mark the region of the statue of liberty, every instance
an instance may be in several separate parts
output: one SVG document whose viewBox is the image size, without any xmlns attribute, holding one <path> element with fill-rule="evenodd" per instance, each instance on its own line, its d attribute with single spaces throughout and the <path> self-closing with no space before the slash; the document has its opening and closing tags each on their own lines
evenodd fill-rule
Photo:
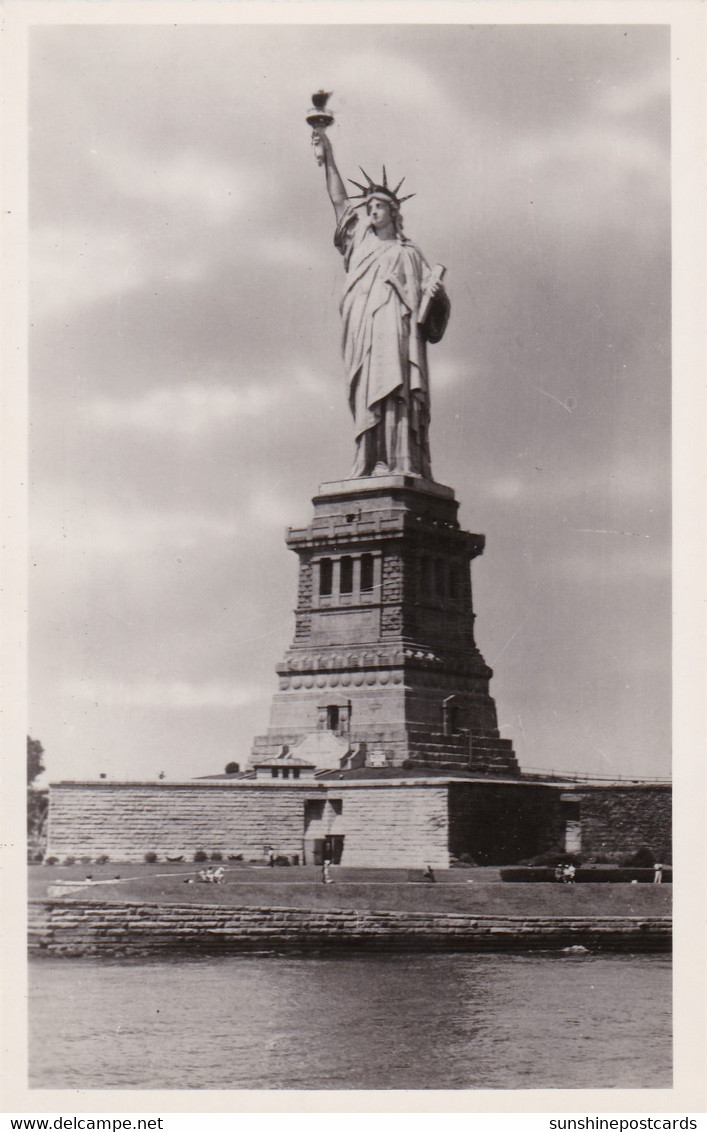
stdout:
<svg viewBox="0 0 707 1132">
<path fill-rule="evenodd" d="M 337 221 L 334 243 L 343 257 L 346 277 L 340 308 L 343 326 L 343 352 L 347 375 L 350 407 L 355 423 L 357 450 L 350 478 L 375 475 L 410 474 L 432 480 L 429 445 L 430 398 L 426 348 L 443 337 L 449 314 L 449 302 L 441 282 L 443 267 L 432 272 L 418 247 L 404 236 L 400 206 L 408 197 L 397 197 L 403 181 L 391 190 L 384 168 L 381 184 L 375 184 L 364 170 L 365 185 L 352 181 L 361 194 L 349 198 L 336 165 L 326 127 L 333 117 L 325 108 L 327 96 L 320 92 L 307 119 L 314 127 L 312 139 L 319 164 L 325 167 L 327 189 Z"/>
</svg>

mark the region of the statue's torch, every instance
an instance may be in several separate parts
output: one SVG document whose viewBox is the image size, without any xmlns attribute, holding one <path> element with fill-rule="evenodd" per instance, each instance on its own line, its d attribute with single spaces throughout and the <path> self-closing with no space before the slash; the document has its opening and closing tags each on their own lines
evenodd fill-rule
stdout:
<svg viewBox="0 0 707 1132">
<path fill-rule="evenodd" d="M 312 94 L 312 106 L 306 116 L 306 120 L 313 130 L 312 140 L 318 164 L 322 165 L 325 161 L 325 153 L 319 137 L 334 121 L 333 113 L 325 107 L 331 92 L 319 91 Z"/>
</svg>

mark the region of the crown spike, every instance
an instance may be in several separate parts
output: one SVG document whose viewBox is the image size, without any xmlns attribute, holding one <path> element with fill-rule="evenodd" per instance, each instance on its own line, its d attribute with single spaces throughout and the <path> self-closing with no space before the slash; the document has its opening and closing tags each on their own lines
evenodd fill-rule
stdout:
<svg viewBox="0 0 707 1132">
<path fill-rule="evenodd" d="M 361 192 L 365 194 L 367 190 L 366 190 L 365 186 L 362 185 L 358 182 L 350 178 L 348 178 L 351 184 L 352 184 L 361 190 Z"/>
<path fill-rule="evenodd" d="M 393 195 L 396 196 L 398 192 L 405 180 L 404 176 L 399 183 L 393 191 Z"/>
<path fill-rule="evenodd" d="M 385 165 L 382 165 L 382 185 L 384 189 L 388 190 L 387 175 Z"/>
<path fill-rule="evenodd" d="M 399 205 L 417 195 L 418 194 L 414 193 L 399 199 L 398 203 Z"/>
<path fill-rule="evenodd" d="M 367 180 L 369 189 L 374 187 L 374 183 L 373 181 L 363 168 L 359 165 L 360 170 L 366 179 Z"/>
</svg>

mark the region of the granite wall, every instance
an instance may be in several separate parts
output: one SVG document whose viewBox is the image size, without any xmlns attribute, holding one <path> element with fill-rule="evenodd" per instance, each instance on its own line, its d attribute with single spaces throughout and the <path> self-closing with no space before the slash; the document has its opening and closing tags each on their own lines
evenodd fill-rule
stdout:
<svg viewBox="0 0 707 1132">
<path fill-rule="evenodd" d="M 251 783 L 245 788 L 222 782 L 183 784 L 149 783 L 77 783 L 51 785 L 47 853 L 63 859 L 66 855 L 96 857 L 105 854 L 112 860 L 129 861 L 142 860 L 146 852 L 155 852 L 160 856 L 182 854 L 192 857 L 195 851 L 220 851 L 224 856 L 242 853 L 246 859 L 263 857 L 264 846 L 271 844 L 284 854 L 301 853 L 303 832 L 303 792 L 298 789 L 276 789 Z"/>
<path fill-rule="evenodd" d="M 278 853 L 303 857 L 306 801 L 332 799 L 340 804 L 340 811 L 320 833 L 344 836 L 343 865 L 358 867 L 378 866 L 401 867 L 430 864 L 440 869 L 448 866 L 446 785 L 330 783 L 259 783 L 244 781 L 229 783 L 62 783 L 51 786 L 47 854 L 63 859 L 67 856 L 96 858 L 104 854 L 117 861 L 141 861 L 147 851 L 162 857 L 182 854 L 190 860 L 196 850 L 242 855 L 246 859 L 262 858 L 265 845 L 271 845 Z"/>
<path fill-rule="evenodd" d="M 345 854 L 341 864 L 363 867 L 424 867 L 429 864 L 437 868 L 447 868 L 449 864 L 446 784 L 419 786 L 407 782 L 398 786 L 349 787 L 338 794 L 332 782 L 329 797 L 341 797 L 343 807 L 341 828 L 345 835 Z"/>
<path fill-rule="evenodd" d="M 47 854 L 58 858 L 107 855 L 112 860 L 141 861 L 146 852 L 192 858 L 196 850 L 242 855 L 246 859 L 262 858 L 265 845 L 271 845 L 278 853 L 303 856 L 307 802 L 329 800 L 329 824 L 316 834 L 343 836 L 343 865 L 355 867 L 449 867 L 450 856 L 467 857 L 479 865 L 509 864 L 564 849 L 567 824 L 578 819 L 583 858 L 628 856 L 644 845 L 667 864 L 671 859 L 671 795 L 670 786 L 563 786 L 559 784 L 438 780 L 318 780 L 283 783 L 246 780 L 184 783 L 62 783 L 51 786 Z"/>
<path fill-rule="evenodd" d="M 575 787 L 571 795 L 579 802 L 579 816 L 581 825 L 582 855 L 586 858 L 592 856 L 624 857 L 634 853 L 643 846 L 649 848 L 657 859 L 667 863 L 672 862 L 672 788 L 666 784 L 639 784 Z"/>
<path fill-rule="evenodd" d="M 519 862 L 551 850 L 562 851 L 564 847 L 564 815 L 558 787 L 544 785 L 498 783 L 455 783 L 449 787 L 449 847 L 452 855 L 479 865 L 500 865 Z"/>
<path fill-rule="evenodd" d="M 364 949 L 398 951 L 478 951 L 577 946 L 618 950 L 668 950 L 672 936 L 669 916 L 627 917 L 480 917 L 473 914 L 353 911 L 349 910 L 308 911 L 284 908 L 239 908 L 169 904 L 104 904 L 75 901 L 31 902 L 29 918 L 29 945 L 31 954 L 76 956 L 148 954 L 158 952 L 189 952 L 206 954 L 215 952 L 339 950 Z"/>
</svg>

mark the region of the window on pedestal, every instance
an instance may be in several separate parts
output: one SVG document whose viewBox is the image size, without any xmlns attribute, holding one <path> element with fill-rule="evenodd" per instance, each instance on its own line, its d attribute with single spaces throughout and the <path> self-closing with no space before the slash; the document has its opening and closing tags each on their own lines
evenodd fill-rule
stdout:
<svg viewBox="0 0 707 1132">
<path fill-rule="evenodd" d="M 374 568 L 373 555 L 369 553 L 364 553 L 361 557 L 361 579 L 360 586 L 362 594 L 368 594 L 372 592 L 374 587 Z"/>
<path fill-rule="evenodd" d="M 326 709 L 326 718 L 327 730 L 332 731 L 336 731 L 339 729 L 340 721 L 340 710 L 338 705 L 328 705 Z"/>
<path fill-rule="evenodd" d="M 456 696 L 449 696 L 443 702 L 443 731 L 445 735 L 453 735 L 459 732 L 459 705 Z"/>
<path fill-rule="evenodd" d="M 435 595 L 439 598 L 444 598 L 446 589 L 445 584 L 446 565 L 443 559 L 436 559 L 434 562 L 434 577 Z"/>
<path fill-rule="evenodd" d="M 331 596 L 332 592 L 333 578 L 333 566 L 331 558 L 321 558 L 319 565 L 319 592 L 320 596 Z"/>
<path fill-rule="evenodd" d="M 450 594 L 453 600 L 458 601 L 462 599 L 463 593 L 463 570 L 461 566 L 455 563 L 451 566 L 450 573 Z"/>
<path fill-rule="evenodd" d="M 343 556 L 340 561 L 340 594 L 345 595 L 350 595 L 353 591 L 353 558 L 350 556 Z"/>
<path fill-rule="evenodd" d="M 422 558 L 420 562 L 420 594 L 423 599 L 428 599 L 433 596 L 434 583 L 433 580 L 433 560 L 426 558 Z"/>
</svg>

